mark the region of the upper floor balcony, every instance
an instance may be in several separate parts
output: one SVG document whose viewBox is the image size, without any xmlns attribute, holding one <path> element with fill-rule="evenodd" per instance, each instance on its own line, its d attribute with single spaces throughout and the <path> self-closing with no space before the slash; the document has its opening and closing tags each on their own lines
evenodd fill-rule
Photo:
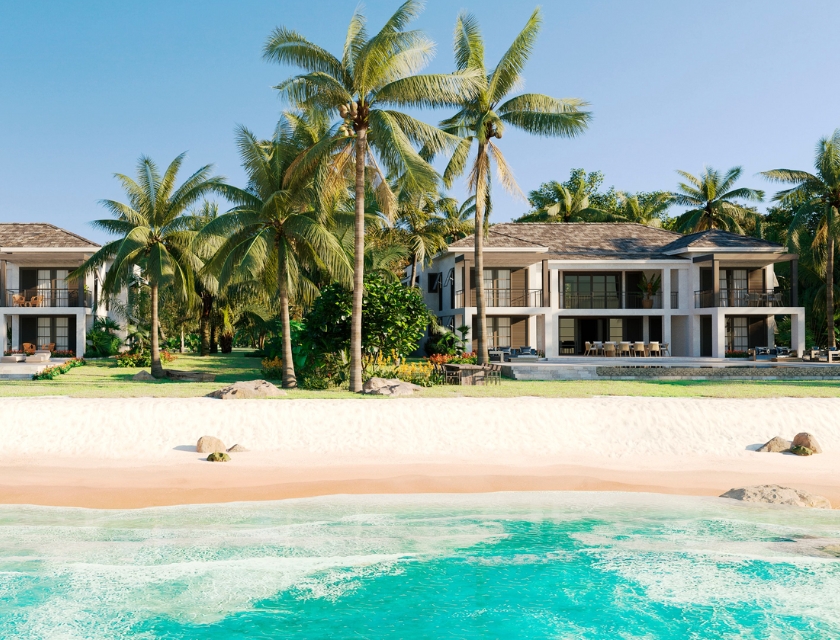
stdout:
<svg viewBox="0 0 840 640">
<path fill-rule="evenodd" d="M 567 309 L 596 309 L 600 310 L 613 309 L 663 309 L 663 298 L 668 300 L 671 308 L 678 308 L 678 297 L 676 292 L 671 293 L 670 296 L 664 296 L 660 293 L 649 295 L 639 292 L 628 292 L 624 293 L 565 293 L 561 295 L 560 308 Z"/>
<path fill-rule="evenodd" d="M 543 307 L 543 289 L 516 289 L 494 288 L 484 288 L 486 307 Z M 460 308 L 476 305 L 475 290 L 460 290 L 455 292 L 454 308 Z"/>
<path fill-rule="evenodd" d="M 93 295 L 88 291 L 81 291 L 77 288 L 36 287 L 24 289 L 6 289 L 5 302 L 5 307 L 20 308 L 53 308 L 57 307 L 72 308 L 92 308 Z"/>
<path fill-rule="evenodd" d="M 734 307 L 738 308 L 751 307 L 785 307 L 791 305 L 791 298 L 790 291 L 779 289 L 757 289 L 748 288 L 744 289 L 730 289 L 717 291 L 709 290 L 695 291 L 695 308 Z"/>
</svg>

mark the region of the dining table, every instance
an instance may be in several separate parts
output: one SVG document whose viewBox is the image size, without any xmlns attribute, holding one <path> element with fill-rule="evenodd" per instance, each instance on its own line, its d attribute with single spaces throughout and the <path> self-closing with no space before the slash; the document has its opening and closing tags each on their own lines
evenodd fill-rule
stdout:
<svg viewBox="0 0 840 640">
<path fill-rule="evenodd" d="M 448 370 L 452 370 L 460 372 L 460 384 L 468 386 L 485 385 L 485 369 L 481 365 L 473 364 L 454 364 L 450 363 L 443 366 Z"/>
</svg>

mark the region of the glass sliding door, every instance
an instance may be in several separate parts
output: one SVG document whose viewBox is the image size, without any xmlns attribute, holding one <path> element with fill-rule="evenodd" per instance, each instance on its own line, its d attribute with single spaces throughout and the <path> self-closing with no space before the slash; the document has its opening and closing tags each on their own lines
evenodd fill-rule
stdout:
<svg viewBox="0 0 840 640">
<path fill-rule="evenodd" d="M 488 328 L 490 331 L 490 348 L 503 348 L 511 346 L 511 319 L 508 317 L 487 317 Z"/>
<path fill-rule="evenodd" d="M 596 274 L 564 274 L 564 296 L 563 307 L 569 309 L 614 309 L 621 308 L 620 291 L 620 275 L 615 273 Z"/>
<path fill-rule="evenodd" d="M 745 317 L 725 317 L 726 351 L 746 352 L 749 347 L 749 342 L 748 319 Z"/>
<path fill-rule="evenodd" d="M 484 269 L 484 288 L 487 298 L 487 306 L 510 306 L 511 302 L 511 269 Z"/>
</svg>

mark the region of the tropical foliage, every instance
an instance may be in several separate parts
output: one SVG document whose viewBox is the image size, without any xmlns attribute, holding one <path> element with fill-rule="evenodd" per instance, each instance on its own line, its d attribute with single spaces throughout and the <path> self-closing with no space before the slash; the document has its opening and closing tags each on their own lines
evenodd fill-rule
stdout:
<svg viewBox="0 0 840 640">
<path fill-rule="evenodd" d="M 750 222 L 754 222 L 758 212 L 743 205 L 740 201 L 761 202 L 765 196 L 763 191 L 744 187 L 733 188 L 743 172 L 741 167 L 734 167 L 723 174 L 708 166 L 699 177 L 683 171 L 677 171 L 686 181 L 679 184 L 678 190 L 670 195 L 670 204 L 690 208 L 676 219 L 676 226 L 680 231 L 687 233 L 713 229 L 719 229 L 742 234 Z"/>
</svg>

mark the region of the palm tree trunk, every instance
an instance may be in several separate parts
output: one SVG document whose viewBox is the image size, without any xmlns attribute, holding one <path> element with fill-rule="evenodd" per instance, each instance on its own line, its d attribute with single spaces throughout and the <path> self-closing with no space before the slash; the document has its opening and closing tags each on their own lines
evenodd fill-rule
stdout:
<svg viewBox="0 0 840 640">
<path fill-rule="evenodd" d="M 212 354 L 218 354 L 218 345 L 216 336 L 216 332 L 217 326 L 215 320 L 211 317 L 209 321 L 210 340 L 209 353 Z"/>
<path fill-rule="evenodd" d="M 183 354 L 185 353 L 185 340 L 184 329 L 182 325 L 181 329 L 180 340 L 180 353 Z"/>
<path fill-rule="evenodd" d="M 151 375 L 156 378 L 161 378 L 166 377 L 160 360 L 159 341 L 159 326 L 158 307 L 159 291 L 157 282 L 151 285 L 151 333 L 150 337 L 151 349 Z"/>
<path fill-rule="evenodd" d="M 477 343 L 477 364 L 485 364 L 489 362 L 489 357 L 486 336 L 486 305 L 483 281 L 484 264 L 483 245 L 484 218 L 486 201 L 485 194 L 480 194 L 477 187 L 476 197 L 474 245 L 475 257 L 475 284 L 477 315 L 477 323 L 473 330 Z M 478 148 L 478 155 L 486 154 L 486 148 L 484 144 L 479 143 Z M 483 175 L 478 177 L 479 181 L 483 179 Z"/>
<path fill-rule="evenodd" d="M 362 128 L 357 131 L 355 146 L 355 218 L 354 241 L 354 276 L 350 348 L 350 392 L 361 392 L 363 387 L 362 372 L 362 312 L 364 288 L 364 247 L 365 175 L 366 141 L 367 129 Z"/>
<path fill-rule="evenodd" d="M 834 285 L 834 237 L 829 233 L 827 240 L 826 286 L 826 309 L 827 331 L 827 341 L 828 347 L 836 347 L 836 342 L 834 328 L 834 293 L 833 289 Z"/>
<path fill-rule="evenodd" d="M 278 286 L 281 308 L 281 316 L 283 339 L 282 380 L 282 388 L 297 388 L 294 366 L 292 346 L 287 275 L 281 259 L 281 264 L 278 270 Z"/>
<path fill-rule="evenodd" d="M 417 254 L 415 253 L 413 258 L 412 273 L 410 283 L 411 288 L 414 288 L 416 283 L 416 276 L 418 263 L 417 258 Z"/>
<path fill-rule="evenodd" d="M 202 309 L 200 319 L 200 331 L 201 337 L 200 356 L 208 356 L 210 352 L 210 329 L 209 320 L 212 310 L 213 297 L 207 291 L 202 294 Z"/>
</svg>

